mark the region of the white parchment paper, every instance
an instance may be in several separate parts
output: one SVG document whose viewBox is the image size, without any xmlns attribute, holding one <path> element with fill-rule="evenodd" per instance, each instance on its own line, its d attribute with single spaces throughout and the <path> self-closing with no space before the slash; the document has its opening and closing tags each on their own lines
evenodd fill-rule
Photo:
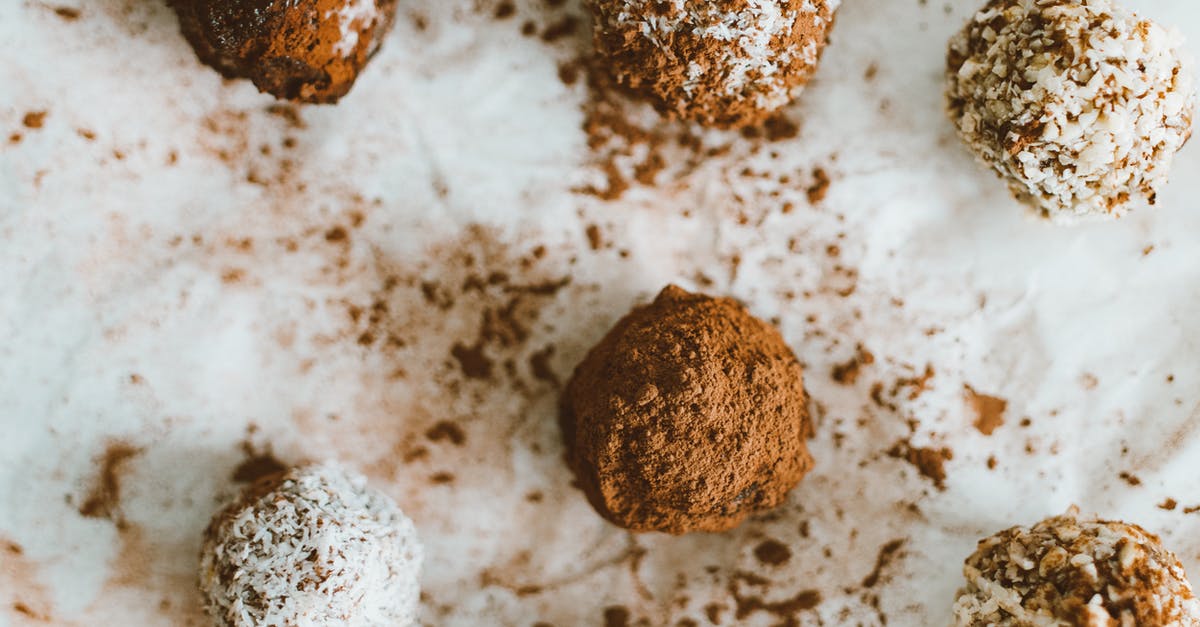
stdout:
<svg viewBox="0 0 1200 627">
<path fill-rule="evenodd" d="M 1078 506 L 1140 524 L 1163 537 L 1194 575 L 1200 571 L 1200 486 L 1197 402 L 1200 293 L 1200 149 L 1186 147 L 1159 208 L 1115 223 L 1065 229 L 1027 220 L 996 179 L 971 160 L 941 112 L 944 43 L 976 7 L 974 1 L 846 0 L 818 77 L 788 114 L 802 130 L 783 142 L 718 136 L 729 148 L 607 202 L 575 191 L 599 178 L 582 126 L 586 86 L 563 83 L 559 69 L 587 48 L 586 28 L 549 43 L 537 34 L 581 7 L 528 0 L 508 19 L 495 19 L 493 4 L 468 0 L 402 0 L 397 26 L 350 96 L 336 107 L 301 108 L 293 119 L 245 82 L 225 81 L 194 58 L 168 9 L 156 0 L 92 0 L 72 19 L 42 0 L 0 1 L 0 610 L 0 625 L 205 625 L 193 584 L 201 532 L 217 505 L 238 489 L 231 476 L 251 448 L 290 462 L 338 457 L 394 496 L 416 522 L 427 547 L 422 619 L 427 625 L 787 624 L 941 625 L 948 621 L 962 561 L 981 536 Z M 618 316 L 671 282 L 743 299 L 757 315 L 776 321 L 804 363 L 818 427 L 811 448 L 819 464 L 784 506 L 724 535 L 631 535 L 602 522 L 570 484 L 555 420 L 557 386 Z M 99 519 L 80 515 L 114 443 L 137 451 L 113 468 L 117 505 Z M 1143 0 L 1133 6 L 1200 42 L 1200 7 L 1188 0 Z M 943 490 L 889 451 L 901 442 L 953 452 Z M 1003 423 L 988 437 L 976 429 L 965 386 L 1008 401 Z M 875 357 L 850 384 L 829 374 L 861 346 Z M 791 547 L 786 564 L 763 564 L 754 549 L 770 538 Z M 818 167 L 832 180 L 825 198 L 811 203 L 806 192 Z M 462 351 L 482 356 L 492 369 L 467 376 Z M 793 612 L 787 602 L 812 591 L 821 603 Z M 459 426 L 463 438 L 429 437 L 443 421 Z M 41 128 L 26 127 L 25 114 L 42 111 Z"/>
</svg>

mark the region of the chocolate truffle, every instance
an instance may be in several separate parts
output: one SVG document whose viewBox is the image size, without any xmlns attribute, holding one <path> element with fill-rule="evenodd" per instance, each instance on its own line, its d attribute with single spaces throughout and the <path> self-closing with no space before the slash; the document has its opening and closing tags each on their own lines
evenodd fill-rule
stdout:
<svg viewBox="0 0 1200 627">
<path fill-rule="evenodd" d="M 201 60 L 229 78 L 249 78 L 260 90 L 281 99 L 312 103 L 334 103 L 348 92 L 372 55 L 376 52 L 394 17 L 396 0 L 169 0 L 178 14 L 182 30 Z"/>
<path fill-rule="evenodd" d="M 1086 217 L 1117 218 L 1137 206 L 1153 205 L 1167 178 L 1175 154 L 1190 137 L 1196 97 L 1194 78 L 1181 50 L 1181 36 L 1106 0 L 991 0 L 950 43 L 948 56 L 947 93 L 949 115 L 969 148 L 1006 180 L 1014 195 L 1040 216 L 1065 224 Z"/>
<path fill-rule="evenodd" d="M 1066 515 L 1050 518 L 1030 528 L 1014 527 L 981 541 L 975 553 L 966 560 L 964 571 L 968 585 L 960 591 L 954 608 L 956 624 L 961 627 L 1073 626 L 1078 627 L 1116 627 L 1120 626 L 1179 627 L 1200 625 L 1200 608 L 1178 558 L 1160 544 L 1159 538 L 1132 524 L 1080 518 L 1074 509 Z"/>
<path fill-rule="evenodd" d="M 360 627 L 408 626 L 416 623 L 422 550 L 412 523 L 388 497 L 367 487 L 364 477 L 348 473 L 333 463 L 299 468 L 264 479 L 248 488 L 237 501 L 218 513 L 206 531 L 201 557 L 200 586 L 210 615 L 220 627 L 252 627 L 264 625 L 290 625 Z"/>
<path fill-rule="evenodd" d="M 750 514 L 778 506 L 813 465 L 805 440 L 811 431 L 801 366 L 776 329 L 756 318 L 734 300 L 694 294 L 670 285 L 650 304 L 630 311 L 585 357 L 565 389 L 560 419 L 569 463 L 588 498 L 599 514 L 616 525 L 638 531 L 660 531 L 674 534 L 731 529 Z"/>
<path fill-rule="evenodd" d="M 596 52 L 607 62 L 616 81 L 649 99 L 660 111 L 721 129 L 758 123 L 791 101 L 815 71 L 829 32 L 839 0 L 589 0 L 594 19 Z"/>
</svg>

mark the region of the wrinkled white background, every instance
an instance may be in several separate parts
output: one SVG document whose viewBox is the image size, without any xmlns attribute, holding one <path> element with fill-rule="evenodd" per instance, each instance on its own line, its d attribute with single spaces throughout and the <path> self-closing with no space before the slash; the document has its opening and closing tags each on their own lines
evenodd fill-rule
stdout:
<svg viewBox="0 0 1200 627">
<path fill-rule="evenodd" d="M 542 27 L 564 13 L 529 0 L 507 21 L 467 0 L 402 0 L 397 26 L 350 96 L 335 108 L 303 108 L 304 129 L 291 129 L 247 82 L 226 82 L 194 59 L 169 10 L 156 0 L 93 0 L 70 22 L 39 0 L 3 0 L 0 4 L 0 456 L 0 541 L 19 544 L 25 553 L 0 552 L 0 626 L 25 624 L 24 604 L 44 624 L 205 625 L 192 586 L 200 533 L 217 504 L 236 489 L 229 478 L 247 437 L 290 461 L 336 456 L 367 473 L 413 516 L 427 544 L 424 622 L 431 625 L 603 625 L 605 608 L 621 605 L 646 624 L 709 623 L 704 608 L 716 603 L 722 624 L 770 624 L 778 618 L 759 611 L 735 620 L 729 582 L 740 572 L 755 572 L 774 583 L 738 593 L 776 602 L 813 588 L 824 602 L 798 617 L 802 624 L 879 624 L 873 594 L 892 625 L 945 625 L 962 561 L 981 535 L 1078 506 L 1158 532 L 1194 574 L 1200 569 L 1200 505 L 1197 341 L 1200 150 L 1187 146 L 1158 208 L 1115 223 L 1065 229 L 1030 221 L 958 143 L 941 112 L 940 79 L 945 42 L 976 3 L 846 0 L 819 76 L 788 114 L 803 125 L 798 137 L 766 145 L 729 136 L 730 151 L 607 203 L 571 190 L 596 179 L 581 127 L 586 88 L 561 83 L 556 68 L 587 45 L 585 33 L 550 44 L 518 32 L 527 18 Z M 554 420 L 555 389 L 525 372 L 529 354 L 553 343 L 551 366 L 560 380 L 618 316 L 672 280 L 694 288 L 699 275 L 779 325 L 805 364 L 819 419 L 812 448 L 819 467 L 794 491 L 789 505 L 726 534 L 683 537 L 632 536 L 601 521 L 569 484 Z M 489 346 L 499 370 L 490 381 L 463 380 L 448 353 L 455 342 L 473 340 L 481 313 L 509 296 L 497 287 L 438 310 L 413 283 L 390 294 L 388 318 L 403 347 L 360 346 L 346 307 L 370 304 L 393 272 L 456 288 L 472 270 L 455 252 L 471 224 L 474 261 L 523 283 L 573 277 L 558 295 L 525 298 L 537 311 L 527 339 Z M 110 440 L 142 448 L 123 468 L 123 528 L 76 513 Z M 953 448 L 945 492 L 885 452 L 910 432 L 913 444 Z M 1134 6 L 1200 42 L 1200 7 L 1187 0 L 1142 0 Z M 963 385 L 1009 400 L 1006 423 L 988 438 L 973 428 Z M 936 373 L 927 392 L 882 408 L 869 399 L 871 386 L 920 373 L 928 363 Z M 861 343 L 877 357 L 852 386 L 837 385 L 828 373 Z M 793 558 L 780 568 L 759 565 L 752 551 L 767 536 L 792 546 Z M 882 545 L 906 540 L 874 590 L 860 589 Z M 424 442 L 424 431 L 443 418 L 463 425 L 466 443 Z M 831 173 L 830 194 L 816 207 L 802 190 L 815 166 Z M 354 211 L 365 217 L 343 243 L 323 237 Z M 613 247 L 591 251 L 584 228 L 596 223 Z M 22 128 L 25 112 L 47 110 L 43 129 Z M 519 263 L 538 244 L 547 249 L 540 262 Z M 429 453 L 405 463 L 404 452 L 422 445 Z"/>
</svg>

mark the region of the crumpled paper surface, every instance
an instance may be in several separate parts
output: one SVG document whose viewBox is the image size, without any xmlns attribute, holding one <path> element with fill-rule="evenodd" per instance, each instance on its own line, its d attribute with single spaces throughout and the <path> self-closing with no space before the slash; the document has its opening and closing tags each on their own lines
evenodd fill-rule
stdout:
<svg viewBox="0 0 1200 627">
<path fill-rule="evenodd" d="M 963 561 L 984 534 L 1065 511 L 1069 506 L 1141 524 L 1164 539 L 1195 576 L 1200 566 L 1200 485 L 1197 481 L 1200 269 L 1192 234 L 1200 231 L 1200 150 L 1185 148 L 1159 207 L 1114 223 L 1065 229 L 1029 220 L 958 142 L 940 107 L 944 44 L 976 4 L 846 1 L 818 77 L 786 115 L 801 125 L 797 136 L 773 142 L 730 134 L 712 140 L 727 147 L 607 201 L 577 191 L 604 179 L 582 129 L 587 87 L 559 76 L 588 45 L 584 23 L 560 38 L 540 36 L 582 8 L 528 0 L 503 20 L 489 1 L 402 1 L 397 26 L 350 96 L 335 108 L 285 107 L 200 65 L 159 1 L 95 0 L 73 12 L 42 1 L 14 0 L 0 4 L 0 414 L 0 625 L 206 625 L 193 584 L 201 532 L 216 506 L 239 489 L 232 475 L 250 457 L 269 453 L 288 463 L 338 457 L 395 497 L 417 524 L 427 548 L 422 621 L 429 625 L 880 625 L 946 625 Z M 630 535 L 601 521 L 569 482 L 555 420 L 556 393 L 582 355 L 620 315 L 670 282 L 736 297 L 779 326 L 804 363 L 816 421 L 815 470 L 781 507 L 723 535 Z M 1200 7 L 1185 0 L 1132 3 L 1200 45 Z M 972 393 L 1005 400 L 1002 423 L 984 436 Z M 939 459 L 946 448 L 944 488 L 903 457 L 921 449 Z"/>
</svg>

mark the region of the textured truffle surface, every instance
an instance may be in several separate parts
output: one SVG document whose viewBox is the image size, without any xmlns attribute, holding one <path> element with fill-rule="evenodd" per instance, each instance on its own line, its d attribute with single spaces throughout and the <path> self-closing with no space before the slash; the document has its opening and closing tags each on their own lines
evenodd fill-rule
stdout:
<svg viewBox="0 0 1200 627">
<path fill-rule="evenodd" d="M 1106 0 L 991 0 L 949 44 L 947 90 L 949 113 L 961 137 L 980 158 L 1006 179 L 1013 193 L 1040 215 L 1063 223 L 1083 217 L 1118 217 L 1135 207 L 1153 204 L 1166 181 L 1175 154 L 1190 137 L 1196 94 L 1191 67 L 1181 50 L 1181 36 Z"/>
<path fill-rule="evenodd" d="M 698 531 L 720 531 L 733 528 L 749 514 L 778 506 L 812 466 L 805 440 L 811 431 L 800 365 L 776 329 L 755 318 L 734 300 L 697 295 L 670 285 L 650 304 L 635 309 L 618 322 L 577 368 L 563 396 L 561 420 L 570 464 L 596 511 L 616 525 L 639 531 L 661 531 L 676 534 Z"/>
<path fill-rule="evenodd" d="M 366 486 L 364 477 L 349 474 L 333 463 L 300 468 L 263 480 L 247 489 L 240 499 L 216 515 L 206 532 L 201 558 L 200 586 L 210 614 L 219 626 L 248 627 L 268 625 L 374 627 L 416 624 L 422 550 L 413 525 L 392 500 Z"/>
<path fill-rule="evenodd" d="M 1193 595 L 1182 566 L 1176 556 L 1162 546 L 1158 538 L 1135 525 L 1118 522 L 1081 519 L 1074 512 L 1045 520 L 1030 528 L 1014 527 L 981 541 L 975 553 L 966 560 L 964 571 L 968 584 L 959 594 L 955 607 L 956 625 L 963 627 L 1004 626 L 1155 627 L 1200 625 L 1200 605 Z"/>
<path fill-rule="evenodd" d="M 182 30 L 201 60 L 230 78 L 249 78 L 262 91 L 282 99 L 313 103 L 334 103 L 349 91 L 390 27 L 395 13 L 395 0 L 169 0 L 178 14 Z"/>
<path fill-rule="evenodd" d="M 650 99 L 659 109 L 672 115 L 717 127 L 737 127 L 758 122 L 788 103 L 816 70 L 838 2 L 831 0 L 590 0 L 595 26 L 595 49 L 608 61 L 615 80 Z"/>
</svg>

